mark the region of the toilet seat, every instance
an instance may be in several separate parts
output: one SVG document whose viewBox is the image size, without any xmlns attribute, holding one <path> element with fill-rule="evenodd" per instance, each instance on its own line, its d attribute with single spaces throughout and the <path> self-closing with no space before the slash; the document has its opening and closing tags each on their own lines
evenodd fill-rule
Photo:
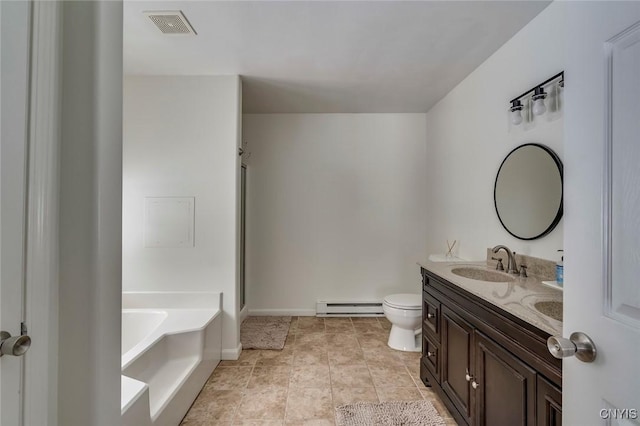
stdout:
<svg viewBox="0 0 640 426">
<path fill-rule="evenodd" d="M 383 301 L 384 304 L 392 308 L 407 310 L 421 310 L 422 306 L 421 294 L 394 294 L 385 297 Z"/>
</svg>

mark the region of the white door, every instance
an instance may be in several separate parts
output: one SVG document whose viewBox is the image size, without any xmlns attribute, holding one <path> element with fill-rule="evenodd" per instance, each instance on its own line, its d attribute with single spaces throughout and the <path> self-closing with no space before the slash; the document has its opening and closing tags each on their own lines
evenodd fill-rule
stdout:
<svg viewBox="0 0 640 426">
<path fill-rule="evenodd" d="M 24 300 L 25 211 L 27 144 L 27 96 L 29 60 L 29 24 L 30 4 L 26 2 L 0 2 L 1 34 L 1 81 L 0 90 L 1 96 L 0 197 L 1 201 L 0 220 L 0 330 L 8 332 L 12 335 L 20 335 L 24 309 Z M 22 395 L 24 358 L 6 355 L 0 358 L 0 425 L 19 425 L 22 421 L 23 400 Z"/>
<path fill-rule="evenodd" d="M 593 341 L 598 352 L 594 363 L 584 363 L 572 356 L 563 360 L 563 423 L 567 425 L 640 425 L 640 2 L 567 2 L 565 11 L 567 24 L 565 146 L 565 252 L 564 333 L 567 338 L 572 332 L 585 332 Z"/>
</svg>

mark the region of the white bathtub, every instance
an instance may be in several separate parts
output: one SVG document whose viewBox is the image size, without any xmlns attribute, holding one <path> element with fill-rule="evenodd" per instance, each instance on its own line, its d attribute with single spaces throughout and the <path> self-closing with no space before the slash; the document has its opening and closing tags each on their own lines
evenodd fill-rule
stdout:
<svg viewBox="0 0 640 426">
<path fill-rule="evenodd" d="M 219 293 L 156 292 L 150 293 L 123 293 L 122 344 L 122 396 L 121 407 L 124 426 L 145 426 L 152 425 L 173 426 L 178 425 L 207 379 L 220 360 L 221 348 L 221 297 Z"/>
</svg>

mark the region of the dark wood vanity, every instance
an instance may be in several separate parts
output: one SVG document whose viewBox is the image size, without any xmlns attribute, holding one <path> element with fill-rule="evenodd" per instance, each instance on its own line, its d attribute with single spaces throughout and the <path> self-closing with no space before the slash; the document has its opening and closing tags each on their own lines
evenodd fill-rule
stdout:
<svg viewBox="0 0 640 426">
<path fill-rule="evenodd" d="M 423 283 L 423 341 L 420 373 L 422 381 L 440 396 L 449 410 L 460 425 L 514 426 L 521 425 L 562 425 L 561 409 L 562 363 L 548 352 L 546 344 L 548 333 L 480 298 L 426 269 L 421 267 Z"/>
</svg>

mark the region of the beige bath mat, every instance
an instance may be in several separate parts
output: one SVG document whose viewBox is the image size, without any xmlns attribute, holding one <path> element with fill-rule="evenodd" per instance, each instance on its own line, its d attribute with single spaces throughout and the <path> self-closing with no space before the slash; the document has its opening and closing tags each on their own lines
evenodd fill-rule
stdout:
<svg viewBox="0 0 640 426">
<path fill-rule="evenodd" d="M 250 316 L 245 319 L 241 325 L 241 341 L 243 349 L 268 349 L 279 350 L 283 349 L 290 326 L 291 320 L 291 316 Z"/>
<path fill-rule="evenodd" d="M 430 401 L 392 401 L 394 402 L 372 403 L 360 402 L 336 407 L 336 417 L 338 426 L 368 426 L 372 425 L 389 426 L 444 426 L 445 423 L 436 410 Z"/>
</svg>

